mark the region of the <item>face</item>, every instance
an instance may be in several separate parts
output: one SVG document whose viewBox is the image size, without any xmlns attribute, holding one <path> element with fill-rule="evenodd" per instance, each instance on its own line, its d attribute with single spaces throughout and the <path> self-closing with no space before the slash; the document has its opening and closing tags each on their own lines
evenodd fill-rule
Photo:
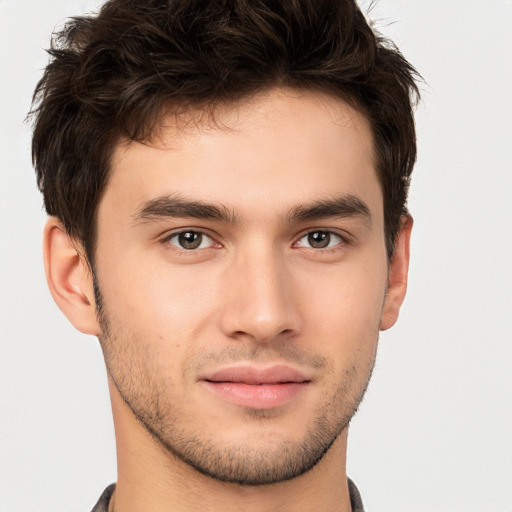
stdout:
<svg viewBox="0 0 512 512">
<path fill-rule="evenodd" d="M 218 110 L 216 125 L 193 121 L 178 127 L 173 119 L 166 120 L 158 137 L 149 143 L 120 144 L 114 155 L 111 179 L 99 206 L 96 269 L 103 346 L 108 372 L 120 396 L 144 426 L 168 452 L 202 472 L 219 480 L 261 485 L 301 475 L 317 463 L 346 428 L 364 392 L 373 367 L 388 279 L 383 220 L 383 200 L 376 173 L 370 127 L 364 117 L 340 100 L 319 93 L 291 90 L 273 90 L 241 104 Z"/>
</svg>

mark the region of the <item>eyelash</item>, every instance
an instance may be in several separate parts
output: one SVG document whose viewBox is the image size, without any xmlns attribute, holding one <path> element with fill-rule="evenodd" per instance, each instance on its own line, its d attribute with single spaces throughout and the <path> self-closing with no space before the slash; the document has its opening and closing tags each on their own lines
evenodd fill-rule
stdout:
<svg viewBox="0 0 512 512">
<path fill-rule="evenodd" d="M 215 241 L 214 238 L 203 231 L 199 229 L 184 229 L 170 234 L 163 238 L 161 242 L 164 244 L 172 245 L 176 250 L 186 254 L 193 254 L 200 250 L 221 247 L 221 244 Z M 313 229 L 302 234 L 293 245 L 292 247 L 301 247 L 315 253 L 327 253 L 337 251 L 341 247 L 349 245 L 349 241 L 346 236 L 344 236 L 332 230 Z M 198 247 L 189 248 L 181 247 L 177 244 L 170 242 L 174 239 L 184 234 L 189 234 L 200 235 L 202 238 Z M 327 247 L 311 247 L 299 245 L 300 241 L 314 234 L 320 234 L 320 233 L 328 236 L 329 238 Z M 201 247 L 205 237 L 211 241 L 208 247 Z M 329 246 L 333 237 L 339 240 L 333 246 Z"/>
</svg>

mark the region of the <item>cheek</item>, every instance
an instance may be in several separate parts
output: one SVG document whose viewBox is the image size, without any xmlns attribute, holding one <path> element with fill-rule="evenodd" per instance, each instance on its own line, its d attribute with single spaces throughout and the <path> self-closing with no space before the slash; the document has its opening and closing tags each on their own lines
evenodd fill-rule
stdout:
<svg viewBox="0 0 512 512">
<path fill-rule="evenodd" d="M 308 293 L 301 293 L 306 299 L 303 308 L 307 321 L 304 325 L 308 332 L 304 333 L 307 338 L 316 339 L 321 338 L 326 349 L 344 360 L 344 366 L 351 364 L 364 353 L 368 357 L 372 358 L 375 352 L 385 291 L 386 271 L 384 266 L 372 264 L 327 270 L 320 280 L 319 274 L 311 275 L 309 279 L 303 279 L 303 284 Z"/>
<path fill-rule="evenodd" d="M 205 326 L 212 324 L 214 312 L 212 307 L 216 302 L 213 297 L 215 292 L 214 277 L 210 272 L 199 272 L 191 266 L 171 267 L 163 261 L 151 261 L 147 258 L 126 258 L 121 264 L 107 258 L 103 258 L 99 281 L 110 320 L 140 347 L 145 346 L 165 365 L 175 365 L 191 351 Z"/>
</svg>

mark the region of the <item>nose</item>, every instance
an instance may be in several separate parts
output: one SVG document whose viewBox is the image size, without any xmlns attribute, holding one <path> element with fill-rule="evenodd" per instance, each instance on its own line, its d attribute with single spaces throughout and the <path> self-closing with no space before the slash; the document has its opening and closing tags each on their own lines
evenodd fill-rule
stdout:
<svg viewBox="0 0 512 512">
<path fill-rule="evenodd" d="M 228 268 L 224 277 L 225 284 L 223 301 L 224 305 L 221 316 L 221 328 L 224 334 L 232 338 L 250 338 L 259 343 L 268 343 L 284 337 L 292 337 L 301 331 L 301 316 L 299 310 L 299 302 L 293 273 L 287 264 L 285 256 L 272 249 L 259 248 L 238 254 Z"/>
</svg>

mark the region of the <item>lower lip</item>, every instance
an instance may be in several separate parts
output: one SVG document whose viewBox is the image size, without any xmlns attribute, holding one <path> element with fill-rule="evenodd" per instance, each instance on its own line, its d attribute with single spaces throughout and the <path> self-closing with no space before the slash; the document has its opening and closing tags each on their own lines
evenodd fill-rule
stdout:
<svg viewBox="0 0 512 512">
<path fill-rule="evenodd" d="M 255 409 L 270 409 L 282 406 L 290 402 L 305 390 L 309 382 L 253 385 L 241 383 L 225 382 L 217 382 L 203 381 L 209 390 L 227 401 L 240 406 Z"/>
</svg>

